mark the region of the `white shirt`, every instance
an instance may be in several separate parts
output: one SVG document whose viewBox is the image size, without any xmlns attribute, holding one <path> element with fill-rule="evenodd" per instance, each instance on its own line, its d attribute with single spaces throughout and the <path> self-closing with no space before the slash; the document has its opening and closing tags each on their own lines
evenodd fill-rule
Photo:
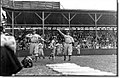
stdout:
<svg viewBox="0 0 120 78">
<path fill-rule="evenodd" d="M 16 41 L 14 37 L 15 36 L 7 36 L 3 34 L 1 34 L 1 46 L 5 46 L 5 45 L 12 49 L 15 53 L 16 51 Z"/>
<path fill-rule="evenodd" d="M 37 42 L 39 38 L 40 37 L 42 37 L 40 35 L 36 34 L 35 34 L 31 36 L 31 42 Z"/>
<path fill-rule="evenodd" d="M 70 35 L 64 35 L 65 39 L 66 44 L 67 43 L 71 43 L 74 42 L 73 36 L 72 38 Z"/>
<path fill-rule="evenodd" d="M 56 46 L 56 44 L 55 40 L 52 40 L 50 44 L 49 48 L 52 48 Z"/>
<path fill-rule="evenodd" d="M 39 49 L 43 49 L 43 44 L 41 43 L 38 44 L 39 48 Z"/>
</svg>

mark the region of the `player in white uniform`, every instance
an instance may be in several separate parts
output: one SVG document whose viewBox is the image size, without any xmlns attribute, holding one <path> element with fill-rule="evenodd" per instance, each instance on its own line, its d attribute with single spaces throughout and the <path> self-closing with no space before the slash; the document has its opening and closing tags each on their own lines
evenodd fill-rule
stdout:
<svg viewBox="0 0 120 78">
<path fill-rule="evenodd" d="M 79 42 L 76 47 L 77 51 L 77 54 L 81 55 L 80 54 L 81 45 L 80 42 Z"/>
<path fill-rule="evenodd" d="M 43 59 L 45 59 L 43 48 L 45 46 L 41 43 L 38 44 L 39 48 L 38 53 L 39 59 L 42 55 Z"/>
<path fill-rule="evenodd" d="M 60 42 L 56 44 L 56 47 L 57 55 L 61 55 L 63 50 L 63 47 L 62 42 L 61 44 Z"/>
<path fill-rule="evenodd" d="M 42 43 L 42 42 L 39 41 L 37 45 L 36 43 L 36 46 L 34 50 L 35 58 L 36 62 L 37 61 L 37 57 L 41 58 L 40 57 L 42 56 L 44 60 L 45 58 L 43 50 L 43 46 L 44 47 Z"/>
<path fill-rule="evenodd" d="M 65 40 L 64 47 L 64 62 L 66 60 L 66 56 L 69 56 L 68 62 L 69 61 L 71 60 L 71 56 L 73 51 L 73 48 L 72 43 L 74 43 L 74 40 L 72 36 L 71 37 L 69 31 L 66 36 L 64 33 L 62 33 L 58 28 L 59 33 L 64 36 Z"/>
<path fill-rule="evenodd" d="M 56 36 L 54 36 L 53 39 L 50 44 L 49 48 L 53 50 L 52 51 L 49 57 L 50 60 L 51 56 L 53 61 L 55 58 L 56 49 L 56 45 L 57 39 L 56 41 Z"/>
<path fill-rule="evenodd" d="M 30 52 L 30 55 L 31 53 L 33 60 L 34 58 L 34 53 L 35 49 L 38 50 L 38 49 L 34 47 L 39 47 L 37 46 L 38 44 L 39 38 L 43 41 L 45 41 L 40 35 L 36 34 L 36 31 L 34 31 L 31 37 Z"/>
</svg>

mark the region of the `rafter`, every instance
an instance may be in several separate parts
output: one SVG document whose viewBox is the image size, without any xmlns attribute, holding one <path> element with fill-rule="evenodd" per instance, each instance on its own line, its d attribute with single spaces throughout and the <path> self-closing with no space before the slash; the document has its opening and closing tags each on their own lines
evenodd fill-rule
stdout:
<svg viewBox="0 0 120 78">
<path fill-rule="evenodd" d="M 45 18 L 45 21 L 51 14 L 50 12 Z"/>
<path fill-rule="evenodd" d="M 9 13 L 10 12 L 6 12 L 10 18 L 12 21 L 12 18 Z"/>
<path fill-rule="evenodd" d="M 21 16 L 21 12 L 19 12 L 19 14 L 14 18 L 16 19 L 20 14 Z"/>
<path fill-rule="evenodd" d="M 65 16 L 62 12 L 63 17 L 68 20 L 70 20 Z"/>
<path fill-rule="evenodd" d="M 96 22 L 97 21 L 101 18 L 102 14 L 99 14 L 101 15 L 97 18 Z"/>
<path fill-rule="evenodd" d="M 38 13 L 35 12 L 35 13 L 42 21 L 42 17 L 39 16 Z"/>
<path fill-rule="evenodd" d="M 70 20 L 71 20 L 78 14 L 74 14 Z"/>
<path fill-rule="evenodd" d="M 92 16 L 91 14 L 88 14 L 92 19 L 94 22 L 95 20 Z"/>
</svg>

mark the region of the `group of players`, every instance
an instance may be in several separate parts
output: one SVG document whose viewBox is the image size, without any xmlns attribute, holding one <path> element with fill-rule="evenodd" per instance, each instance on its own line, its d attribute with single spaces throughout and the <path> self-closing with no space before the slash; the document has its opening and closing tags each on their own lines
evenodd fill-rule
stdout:
<svg viewBox="0 0 120 78">
<path fill-rule="evenodd" d="M 62 54 L 64 57 L 64 61 L 67 60 L 67 55 L 68 57 L 68 61 L 72 60 L 71 59 L 71 56 L 73 51 L 73 47 L 74 39 L 71 35 L 70 37 L 70 33 L 68 31 L 67 34 L 62 33 L 59 29 L 57 29 L 60 34 L 64 37 L 65 41 L 63 42 L 63 46 L 61 42 L 59 43 L 58 44 L 59 39 L 58 41 L 56 36 L 54 36 L 50 43 L 48 48 L 51 49 L 51 54 L 50 52 L 49 59 L 50 59 L 54 60 L 55 58 L 56 53 L 57 55 Z M 45 59 L 43 48 L 44 46 L 44 42 L 47 41 L 43 39 L 40 35 L 36 34 L 36 31 L 33 31 L 33 33 L 30 37 L 31 41 L 30 46 L 30 54 L 35 61 L 37 61 L 38 57 L 41 58 L 42 55 L 43 59 Z M 75 47 L 78 48 L 78 52 L 80 53 L 80 46 Z"/>
<path fill-rule="evenodd" d="M 22 69 L 22 66 L 17 58 L 15 54 L 16 54 L 16 42 L 15 37 L 9 34 L 5 33 L 5 32 L 2 26 L 0 26 L 1 43 L 0 48 L 1 46 L 1 53 L 0 51 L 1 56 L 1 60 L 0 61 L 2 69 L 1 67 L 0 71 L 0 75 L 10 75 L 15 74 Z M 58 31 L 65 39 L 66 40 L 62 43 L 58 43 L 59 41 L 56 36 L 52 37 L 54 38 L 52 39 L 50 44 L 49 47 L 51 50 L 51 54 L 50 52 L 49 59 L 53 58 L 51 59 L 54 60 L 55 58 L 56 52 L 56 50 L 58 55 L 62 53 L 64 57 L 64 61 L 66 61 L 67 60 L 67 56 L 68 56 L 68 61 L 72 60 L 71 59 L 71 57 L 73 50 L 73 46 L 74 40 L 72 36 L 71 37 L 69 32 L 68 31 L 66 35 L 63 33 L 58 29 Z M 31 38 L 30 49 L 31 58 L 36 61 L 37 61 L 38 56 L 40 59 L 42 55 L 43 59 L 45 59 L 44 52 L 43 53 L 44 42 L 45 42 L 47 41 L 43 39 L 40 35 L 36 34 L 36 31 L 33 31 L 33 34 L 31 34 L 30 40 Z M 75 47 L 78 48 L 79 52 L 80 52 L 79 46 Z"/>
</svg>

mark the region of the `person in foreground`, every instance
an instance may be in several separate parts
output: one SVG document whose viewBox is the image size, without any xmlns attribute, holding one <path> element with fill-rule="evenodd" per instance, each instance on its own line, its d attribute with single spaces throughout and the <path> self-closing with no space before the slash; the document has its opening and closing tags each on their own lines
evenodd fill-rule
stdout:
<svg viewBox="0 0 120 78">
<path fill-rule="evenodd" d="M 19 61 L 15 54 L 16 52 L 16 44 L 14 36 L 6 36 L 3 32 L 3 28 L 4 27 L 0 26 L 0 34 L 1 38 L 0 53 L 0 76 L 12 76 L 19 72 L 22 68 L 22 66 Z"/>
<path fill-rule="evenodd" d="M 64 47 L 64 53 L 63 51 L 64 57 L 64 62 L 66 60 L 66 56 L 69 56 L 68 62 L 69 61 L 71 60 L 71 56 L 73 51 L 73 48 L 72 43 L 74 43 L 74 40 L 72 36 L 71 37 L 69 32 L 68 31 L 66 36 L 64 33 L 63 33 L 58 29 L 59 33 L 64 36 L 65 40 Z"/>
</svg>

